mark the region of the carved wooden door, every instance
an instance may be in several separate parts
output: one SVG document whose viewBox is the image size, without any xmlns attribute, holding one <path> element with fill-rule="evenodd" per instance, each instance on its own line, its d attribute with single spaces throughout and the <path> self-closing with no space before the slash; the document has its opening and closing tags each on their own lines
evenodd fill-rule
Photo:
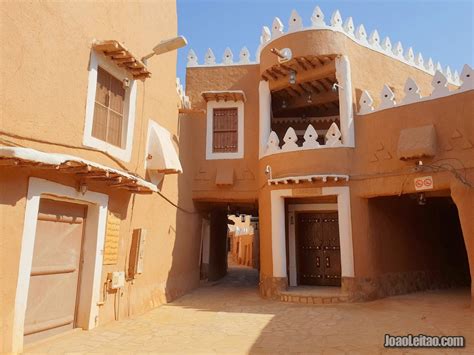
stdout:
<svg viewBox="0 0 474 355">
<path fill-rule="evenodd" d="M 311 212 L 309 213 L 298 213 L 296 230 L 297 236 L 298 285 L 309 285 L 340 286 L 341 270 L 340 247 L 337 212 Z"/>
</svg>

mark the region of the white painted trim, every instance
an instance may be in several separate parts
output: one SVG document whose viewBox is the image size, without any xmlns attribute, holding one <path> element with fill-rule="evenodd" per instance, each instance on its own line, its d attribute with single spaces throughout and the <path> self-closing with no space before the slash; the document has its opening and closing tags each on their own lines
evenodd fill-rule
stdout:
<svg viewBox="0 0 474 355">
<path fill-rule="evenodd" d="M 340 57 L 337 57 L 335 61 L 336 67 L 336 77 L 338 82 L 342 88 L 339 88 L 339 94 L 340 128 L 342 136 L 342 144 L 347 147 L 355 147 L 354 128 L 353 98 L 350 64 L 348 57 L 344 55 Z"/>
<path fill-rule="evenodd" d="M 271 93 L 269 87 L 269 82 L 265 80 L 261 80 L 259 84 L 259 158 L 265 156 L 267 142 L 270 135 L 271 129 Z"/>
<path fill-rule="evenodd" d="M 296 232 L 295 228 L 296 224 L 296 212 L 305 211 L 337 211 L 337 204 L 293 204 L 288 206 L 288 220 L 287 218 L 289 229 L 288 243 L 289 247 L 289 286 L 297 286 L 297 275 L 296 252 Z"/>
<path fill-rule="evenodd" d="M 137 88 L 137 83 L 129 73 L 117 66 L 101 53 L 91 51 L 88 80 L 87 100 L 86 107 L 85 123 L 83 141 L 82 145 L 98 149 L 126 162 L 130 162 L 132 151 L 134 127 L 135 123 Z M 126 95 L 124 105 L 124 119 L 126 122 L 126 130 L 124 130 L 125 148 L 123 149 L 96 138 L 92 136 L 92 132 L 94 111 L 96 91 L 98 66 L 100 66 L 116 77 L 121 80 L 127 78 L 130 80 L 130 86 L 126 91 Z"/>
<path fill-rule="evenodd" d="M 88 191 L 83 195 L 71 187 L 46 180 L 30 177 L 29 182 L 25 214 L 16 293 L 12 337 L 13 352 L 21 352 L 23 345 L 24 324 L 26 311 L 33 255 L 36 233 L 37 217 L 41 198 L 49 196 L 68 199 L 72 202 L 87 204 L 88 208 L 85 229 L 85 235 L 83 247 L 86 252 L 82 271 L 77 322 L 79 326 L 85 329 L 90 329 L 96 327 L 99 311 L 97 304 L 99 300 L 102 268 L 103 250 L 107 217 L 108 195 L 100 193 Z"/>
<path fill-rule="evenodd" d="M 244 155 L 244 103 L 241 101 L 208 101 L 207 104 L 206 145 L 206 160 L 231 159 L 242 159 Z M 213 153 L 213 110 L 216 108 L 237 108 L 238 114 L 238 143 L 237 152 L 219 153 Z"/>
<path fill-rule="evenodd" d="M 273 277 L 287 277 L 286 253 L 285 222 L 285 207 L 284 198 L 292 196 L 292 189 L 285 189 L 283 190 L 275 190 L 271 191 L 271 224 L 272 234 L 271 233 L 272 242 Z"/>
<path fill-rule="evenodd" d="M 338 187 L 323 187 L 321 190 L 321 195 L 314 197 L 335 195 L 337 198 L 337 205 L 339 230 L 341 250 L 341 277 L 354 277 L 354 271 L 353 248 L 350 202 L 350 191 L 348 186 L 340 186 Z M 273 277 L 287 277 L 286 253 L 285 230 L 286 219 L 285 218 L 285 208 L 284 197 L 292 197 L 293 193 L 293 189 L 271 190 L 271 214 L 272 250 L 273 272 Z M 290 261 L 290 286 L 296 284 L 296 276 L 291 269 L 292 267 L 296 272 L 296 266 L 295 261 Z M 293 248 L 293 254 L 295 251 L 295 246 L 290 244 L 290 257 Z M 288 210 L 293 213 L 297 207 L 293 207 Z M 311 209 L 312 205 L 308 207 L 302 207 Z"/>
</svg>

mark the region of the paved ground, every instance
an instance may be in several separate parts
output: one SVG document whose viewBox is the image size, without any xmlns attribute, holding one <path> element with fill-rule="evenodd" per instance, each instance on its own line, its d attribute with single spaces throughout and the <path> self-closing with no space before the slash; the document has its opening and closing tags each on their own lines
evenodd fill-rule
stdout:
<svg viewBox="0 0 474 355">
<path fill-rule="evenodd" d="M 90 331 L 78 331 L 26 349 L 28 353 L 180 353 L 188 354 L 205 353 L 269 353 L 378 354 L 382 353 L 401 354 L 439 354 L 474 353 L 474 312 L 468 310 L 469 290 L 427 292 L 395 297 L 368 303 L 331 305 L 305 305 L 274 302 L 260 299 L 256 291 L 257 275 L 255 271 L 247 268 L 232 268 L 228 276 L 220 282 L 212 286 L 203 287 L 170 304 L 160 307 L 133 319 L 110 323 Z M 468 347 L 460 350 L 389 350 L 383 348 L 384 333 L 398 334 L 462 335 L 466 337 Z"/>
</svg>

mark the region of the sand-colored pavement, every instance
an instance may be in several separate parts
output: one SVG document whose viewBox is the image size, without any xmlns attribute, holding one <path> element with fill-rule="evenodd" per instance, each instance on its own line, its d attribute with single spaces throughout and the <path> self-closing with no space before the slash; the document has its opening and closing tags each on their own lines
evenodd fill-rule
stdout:
<svg viewBox="0 0 474 355">
<path fill-rule="evenodd" d="M 188 354 L 211 353 L 227 354 L 232 353 L 265 353 L 378 354 L 382 353 L 401 354 L 449 354 L 464 353 L 474 354 L 474 312 L 469 309 L 469 290 L 453 290 L 425 292 L 389 298 L 368 303 L 325 305 L 303 305 L 262 300 L 257 293 L 257 272 L 247 268 L 233 267 L 226 278 L 212 285 L 202 287 L 170 304 L 162 306 L 132 319 L 109 323 L 90 331 L 78 331 L 26 348 L 25 353 L 70 353 L 79 354 L 120 353 L 124 354 L 157 353 L 179 353 Z M 398 335 L 415 334 L 438 335 L 462 335 L 466 337 L 467 347 L 460 349 L 383 349 L 384 333 Z"/>
</svg>

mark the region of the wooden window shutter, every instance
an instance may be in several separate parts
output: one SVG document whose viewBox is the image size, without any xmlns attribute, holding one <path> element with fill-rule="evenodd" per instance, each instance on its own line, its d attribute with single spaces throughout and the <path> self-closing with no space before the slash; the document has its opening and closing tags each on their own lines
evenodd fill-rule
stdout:
<svg viewBox="0 0 474 355">
<path fill-rule="evenodd" d="M 124 114 L 123 114 L 125 95 L 125 90 L 122 85 L 122 82 L 100 67 L 98 67 L 96 94 L 92 133 L 92 136 L 119 147 L 123 148 L 124 144 L 123 136 L 124 124 Z"/>
<path fill-rule="evenodd" d="M 238 112 L 237 108 L 218 108 L 213 110 L 213 152 L 238 152 Z"/>
</svg>

